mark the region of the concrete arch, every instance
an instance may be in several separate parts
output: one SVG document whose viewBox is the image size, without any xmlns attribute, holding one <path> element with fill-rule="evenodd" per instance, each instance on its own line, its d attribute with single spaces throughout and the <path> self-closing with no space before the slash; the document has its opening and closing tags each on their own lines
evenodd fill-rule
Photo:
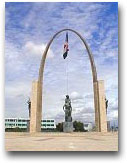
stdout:
<svg viewBox="0 0 127 163">
<path fill-rule="evenodd" d="M 86 41 L 85 40 L 77 31 L 70 29 L 66 28 L 68 29 L 65 29 L 61 30 L 54 35 L 50 40 L 47 45 L 43 54 L 40 66 L 39 73 L 38 81 L 42 82 L 43 80 L 43 72 L 46 58 L 49 48 L 53 41 L 56 37 L 56 36 L 65 31 L 70 31 L 76 34 L 81 40 L 85 46 L 86 49 L 88 54 L 91 66 L 93 79 L 93 82 L 96 82 L 97 80 L 97 74 L 96 67 L 95 65 L 93 56 L 91 51 L 90 50 L 90 49 Z"/>
<path fill-rule="evenodd" d="M 70 31 L 76 34 L 82 41 L 85 46 L 86 49 L 88 54 L 91 66 L 93 79 L 94 97 L 95 115 L 95 121 L 96 131 L 103 132 L 107 132 L 107 127 L 106 112 L 105 101 L 104 86 L 104 82 L 102 81 L 98 81 L 97 78 L 96 66 L 95 65 L 93 56 L 87 43 L 85 40 L 77 31 L 70 29 L 65 29 L 61 30 L 58 32 L 51 38 L 46 47 L 42 57 L 40 66 L 39 71 L 38 81 L 33 81 L 32 86 L 31 106 L 31 110 L 30 125 L 30 132 L 40 132 L 41 130 L 42 109 L 42 99 L 43 81 L 43 75 L 45 62 L 48 51 L 53 41 L 56 37 L 56 36 L 65 31 Z"/>
</svg>

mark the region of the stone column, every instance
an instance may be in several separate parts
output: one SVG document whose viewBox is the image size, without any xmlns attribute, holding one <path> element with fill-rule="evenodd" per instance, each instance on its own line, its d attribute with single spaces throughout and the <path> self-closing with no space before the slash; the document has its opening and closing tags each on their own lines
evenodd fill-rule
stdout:
<svg viewBox="0 0 127 163">
<path fill-rule="evenodd" d="M 95 109 L 95 119 L 96 131 L 103 132 L 107 132 L 107 125 L 106 110 L 105 97 L 104 82 L 105 81 L 101 80 L 94 83 L 94 93 Z"/>
<path fill-rule="evenodd" d="M 99 110 L 99 103 L 98 99 L 99 101 L 98 94 L 98 82 L 94 82 L 94 86 L 93 84 L 94 88 L 94 100 L 95 114 L 95 128 L 98 133 L 100 130 L 100 123 Z"/>
<path fill-rule="evenodd" d="M 41 98 L 42 94 L 40 84 L 38 81 L 33 81 L 32 84 L 32 88 L 31 103 L 31 110 L 30 125 L 30 133 L 39 132 L 41 131 L 41 126 L 42 112 L 41 107 L 42 103 L 41 105 L 42 101 Z"/>
</svg>

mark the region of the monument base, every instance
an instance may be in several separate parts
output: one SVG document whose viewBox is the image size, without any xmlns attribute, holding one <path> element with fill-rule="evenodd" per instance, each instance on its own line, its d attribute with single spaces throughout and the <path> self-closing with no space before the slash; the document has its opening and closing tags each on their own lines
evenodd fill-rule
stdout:
<svg viewBox="0 0 127 163">
<path fill-rule="evenodd" d="M 73 122 L 63 122 L 63 132 L 64 132 L 68 133 L 73 132 Z"/>
</svg>

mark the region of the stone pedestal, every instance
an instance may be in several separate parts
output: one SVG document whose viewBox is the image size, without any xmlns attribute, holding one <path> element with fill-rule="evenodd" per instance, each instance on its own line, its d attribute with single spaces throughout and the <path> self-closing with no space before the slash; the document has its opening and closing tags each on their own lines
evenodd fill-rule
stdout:
<svg viewBox="0 0 127 163">
<path fill-rule="evenodd" d="M 68 133 L 73 132 L 73 122 L 63 122 L 63 132 Z"/>
</svg>

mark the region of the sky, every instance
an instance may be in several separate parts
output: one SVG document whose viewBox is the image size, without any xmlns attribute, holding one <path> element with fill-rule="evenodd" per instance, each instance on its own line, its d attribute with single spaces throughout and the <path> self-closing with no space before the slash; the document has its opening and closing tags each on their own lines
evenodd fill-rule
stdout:
<svg viewBox="0 0 127 163">
<path fill-rule="evenodd" d="M 47 2 L 43 3 L 37 2 L 33 3 L 27 2 L 22 3 L 18 2 L 6 2 L 5 11 L 5 117 L 23 117 L 28 118 L 28 110 L 27 101 L 31 95 L 32 80 L 37 80 L 40 63 L 46 45 L 53 35 L 60 30 L 66 28 L 70 28 L 75 30 L 83 36 L 87 42 L 92 52 L 97 70 L 98 80 L 104 80 L 106 97 L 109 101 L 107 119 L 113 123 L 118 121 L 118 4 L 114 2 L 109 2 L 105 3 L 99 2 L 88 2 L 90 3 L 82 2 L 62 2 L 64 3 L 56 2 Z M 66 33 L 62 32 L 53 42 L 48 53 L 45 65 L 44 78 L 43 99 L 42 118 L 50 118 L 54 119 L 58 122 L 64 121 L 64 115 L 63 108 L 65 95 L 67 94 L 67 73 L 68 75 L 68 93 L 70 96 L 72 103 L 73 112 L 72 113 L 73 120 L 77 120 L 83 122 L 90 122 L 94 123 L 94 115 L 95 117 L 94 109 L 93 92 L 92 75 L 89 58 L 86 50 L 80 39 L 72 32 L 68 32 L 69 38 L 69 51 L 68 56 L 64 61 L 63 56 L 63 48 Z"/>
</svg>

